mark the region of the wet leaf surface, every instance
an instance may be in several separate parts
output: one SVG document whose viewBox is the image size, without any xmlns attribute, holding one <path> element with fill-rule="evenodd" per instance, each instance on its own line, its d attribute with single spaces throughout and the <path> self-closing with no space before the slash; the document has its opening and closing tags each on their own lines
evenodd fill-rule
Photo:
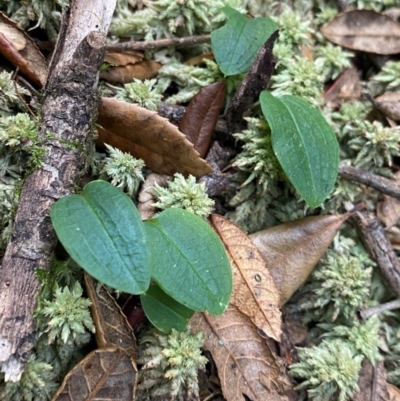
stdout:
<svg viewBox="0 0 400 401">
<path fill-rule="evenodd" d="M 366 10 L 351 10 L 338 15 L 332 20 L 321 28 L 322 34 L 329 40 L 334 43 L 353 50 L 385 55 L 395 54 L 400 53 L 400 24 L 388 16 L 374 11 L 365 9 Z"/>
<path fill-rule="evenodd" d="M 179 130 L 186 135 L 187 139 L 194 144 L 195 150 L 199 152 L 200 157 L 204 158 L 208 151 L 221 108 L 225 100 L 226 86 L 224 81 L 220 81 L 202 88 L 197 95 L 192 98 L 179 125 Z"/>
<path fill-rule="evenodd" d="M 96 142 L 102 144 L 107 143 L 125 152 L 131 153 L 134 157 L 143 159 L 149 169 L 162 174 L 171 175 L 177 172 L 199 176 L 209 173 L 212 169 L 199 155 L 195 148 L 178 129 L 166 119 L 153 112 L 135 105 L 111 98 L 102 98 L 100 102 L 98 124 L 102 127 L 98 127 L 99 138 Z"/>
<path fill-rule="evenodd" d="M 330 244 L 343 223 L 349 216 L 348 213 L 340 216 L 316 216 L 308 217 L 279 225 L 250 235 L 253 242 L 263 256 L 281 295 L 281 305 L 288 301 L 293 294 L 305 281 Z"/>
<path fill-rule="evenodd" d="M 88 355 L 67 374 L 60 388 L 51 401 L 102 401 L 106 400 L 111 401 L 115 400 L 122 401 L 133 401 L 136 389 L 137 375 L 137 370 L 135 364 L 124 350 L 114 347 L 109 347 L 101 349 L 95 350 Z"/>
<path fill-rule="evenodd" d="M 237 226 L 224 217 L 215 214 L 211 216 L 212 224 L 226 247 L 232 270 L 233 276 L 233 283 L 234 289 L 230 303 L 235 306 L 243 313 L 250 318 L 255 325 L 262 330 L 268 336 L 273 338 L 279 342 L 281 334 L 281 313 L 279 309 L 280 301 L 280 297 L 279 292 L 262 256 L 249 237 Z"/>
<path fill-rule="evenodd" d="M 45 83 L 47 75 L 47 64 L 46 60 L 32 39 L 13 21 L 0 12 L 0 53 L 12 64 L 33 83 L 36 87 L 42 87 Z"/>
<path fill-rule="evenodd" d="M 288 397 L 279 394 L 291 389 L 290 379 L 285 373 L 282 360 L 275 355 L 265 341 L 259 336 L 257 329 L 248 317 L 243 314 L 231 304 L 222 316 L 212 316 L 205 313 L 196 313 L 190 321 L 193 333 L 202 330 L 206 339 L 204 348 L 210 351 L 217 366 L 223 394 L 227 401 L 245 401 L 245 395 L 253 401 L 287 401 Z"/>
<path fill-rule="evenodd" d="M 96 341 L 99 348 L 113 345 L 123 349 L 135 362 L 138 357 L 138 351 L 136 345 L 136 340 L 133 331 L 121 309 L 118 305 L 115 300 L 103 286 L 85 272 L 85 282 L 88 295 L 92 303 L 91 308 L 92 317 L 96 328 Z"/>
</svg>

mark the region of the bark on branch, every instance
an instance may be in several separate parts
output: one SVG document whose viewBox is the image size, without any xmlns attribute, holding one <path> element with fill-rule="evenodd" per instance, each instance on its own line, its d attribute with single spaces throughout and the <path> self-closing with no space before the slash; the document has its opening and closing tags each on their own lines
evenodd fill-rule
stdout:
<svg viewBox="0 0 400 401">
<path fill-rule="evenodd" d="M 39 283 L 35 276 L 35 268 L 49 269 L 50 265 L 51 255 L 56 243 L 56 237 L 51 224 L 50 209 L 54 202 L 61 197 L 72 192 L 74 187 L 85 168 L 94 123 L 96 118 L 98 98 L 97 86 L 99 69 L 104 55 L 107 31 L 110 24 L 115 5 L 115 0 L 104 1 L 100 0 L 72 0 L 70 8 L 64 11 L 61 29 L 47 79 L 42 110 L 42 124 L 40 129 L 39 138 L 45 152 L 43 164 L 26 179 L 21 195 L 12 236 L 7 247 L 0 272 L 0 364 L 6 380 L 18 381 L 34 345 L 35 334 L 32 314 L 35 308 Z"/>
</svg>

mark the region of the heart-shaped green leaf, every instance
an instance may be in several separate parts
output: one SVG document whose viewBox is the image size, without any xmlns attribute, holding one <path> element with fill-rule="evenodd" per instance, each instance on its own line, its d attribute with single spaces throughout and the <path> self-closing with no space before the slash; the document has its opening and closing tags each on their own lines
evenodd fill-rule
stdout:
<svg viewBox="0 0 400 401">
<path fill-rule="evenodd" d="M 147 290 L 150 280 L 149 255 L 144 228 L 138 212 L 131 199 L 119 189 L 104 181 L 93 181 L 85 186 L 82 195 L 70 195 L 62 198 L 53 205 L 51 213 L 52 222 L 59 239 L 72 258 L 85 270 L 99 281 L 124 292 L 135 294 L 140 294 Z"/>
<path fill-rule="evenodd" d="M 232 276 L 230 264 L 223 245 L 218 236 L 205 221 L 193 214 L 182 209 L 171 209 L 164 210 L 156 219 L 149 220 L 144 223 L 151 248 L 151 268 L 152 276 L 161 288 L 170 296 L 190 309 L 197 311 L 208 311 L 213 314 L 219 314 L 223 313 L 229 302 L 232 290 Z"/>
<path fill-rule="evenodd" d="M 154 326 L 161 331 L 168 334 L 174 329 L 180 331 L 185 331 L 188 321 L 194 313 L 194 311 L 187 308 L 169 296 L 157 285 L 151 285 L 147 291 L 140 296 L 142 307 L 147 317 Z"/>
<path fill-rule="evenodd" d="M 272 142 L 273 150 L 288 178 L 293 185 L 310 207 L 318 207 L 331 192 L 337 178 L 339 159 L 339 146 L 334 132 L 319 111 L 300 98 L 293 96 L 283 96 L 276 98 L 267 91 L 263 91 L 260 96 L 260 100 L 262 111 L 271 129 Z"/>
<path fill-rule="evenodd" d="M 271 19 L 267 17 L 250 19 L 241 14 L 237 11 L 230 7 L 223 7 L 222 10 L 227 16 L 229 20 L 227 24 L 211 33 L 211 40 L 213 52 L 216 60 L 222 72 L 227 76 L 233 75 L 247 71 L 251 65 L 261 47 L 278 27 Z"/>
</svg>

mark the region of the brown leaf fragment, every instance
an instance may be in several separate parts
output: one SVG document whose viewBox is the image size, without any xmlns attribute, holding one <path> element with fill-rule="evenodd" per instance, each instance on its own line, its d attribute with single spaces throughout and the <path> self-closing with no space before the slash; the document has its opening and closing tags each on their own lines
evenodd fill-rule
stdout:
<svg viewBox="0 0 400 401">
<path fill-rule="evenodd" d="M 137 369 L 134 363 L 125 351 L 119 348 L 113 347 L 109 347 L 101 349 L 95 350 L 88 355 L 67 374 L 60 388 L 54 396 L 52 401 L 102 401 L 106 400 L 111 401 L 133 401 L 135 396 L 137 379 Z"/>
<path fill-rule="evenodd" d="M 248 317 L 243 314 L 234 306 L 230 304 L 224 314 L 217 316 L 213 316 L 206 313 L 196 313 L 190 321 L 193 332 L 202 331 L 206 339 L 204 346 L 206 350 L 210 351 L 218 369 L 219 376 L 224 397 L 228 401 L 245 401 L 245 395 L 253 401 L 288 401 L 287 397 L 282 394 L 291 388 L 290 380 L 285 372 L 283 361 L 272 352 L 265 341 L 258 334 L 257 329 Z"/>
<path fill-rule="evenodd" d="M 385 194 L 382 196 L 383 200 L 377 203 L 377 216 L 379 220 L 383 223 L 386 228 L 391 227 L 397 224 L 400 220 L 400 200 Z M 396 184 L 400 185 L 400 171 L 395 173 L 394 180 Z"/>
<path fill-rule="evenodd" d="M 106 52 L 104 59 L 104 62 L 111 64 L 114 66 L 124 66 L 130 64 L 135 64 L 143 60 L 145 55 L 141 52 L 135 51 L 128 51 L 123 53 L 111 52 Z"/>
<path fill-rule="evenodd" d="M 400 120 L 400 92 L 386 92 L 380 96 L 375 99 L 378 109 L 387 117 L 396 121 Z"/>
<path fill-rule="evenodd" d="M 359 392 L 354 395 L 353 401 L 389 401 L 389 395 L 386 381 L 384 364 L 383 361 L 377 361 L 374 367 L 367 359 L 364 359 L 358 380 Z"/>
<path fill-rule="evenodd" d="M 281 296 L 281 305 L 287 302 L 293 294 L 305 281 L 332 241 L 339 229 L 341 225 L 349 216 L 348 213 L 343 215 L 312 216 L 279 225 L 250 235 L 251 239 L 265 259 L 267 266 L 273 277 Z"/>
<path fill-rule="evenodd" d="M 245 111 L 250 110 L 253 105 L 258 99 L 261 92 L 266 89 L 276 64 L 276 59 L 272 53 L 274 43 L 278 36 L 278 31 L 275 31 L 261 48 L 257 56 L 249 70 L 246 74 L 239 87 L 235 93 L 228 107 L 226 117 L 228 128 L 231 133 L 236 132 L 243 123 L 242 118 Z"/>
<path fill-rule="evenodd" d="M 347 11 L 338 15 L 332 20 L 321 28 L 322 34 L 329 40 L 334 43 L 350 49 L 360 51 L 384 55 L 396 54 L 400 53 L 400 24 L 395 21 L 389 16 L 370 10 L 365 9 L 363 10 L 353 10 Z"/>
<path fill-rule="evenodd" d="M 397 387 L 389 383 L 386 383 L 389 396 L 389 401 L 400 401 L 400 389 Z"/>
<path fill-rule="evenodd" d="M 99 138 L 96 143 L 100 145 L 106 143 L 118 148 L 123 151 L 131 153 L 134 157 L 141 158 L 145 161 L 147 167 L 160 174 L 172 175 L 177 172 L 187 175 L 201 176 L 213 170 L 200 156 L 194 147 L 178 129 L 166 119 L 161 117 L 156 113 L 132 104 L 112 98 L 104 98 L 100 101 L 98 121 L 99 126 L 98 130 Z"/>
<path fill-rule="evenodd" d="M 355 67 L 345 69 L 342 73 L 324 94 L 324 100 L 325 104 L 329 104 L 331 108 L 339 107 L 343 100 L 346 101 L 358 99 L 361 97 L 362 91 L 362 86 L 359 74 Z"/>
<path fill-rule="evenodd" d="M 0 53 L 23 74 L 36 86 L 41 87 L 45 84 L 47 75 L 47 64 L 46 60 L 34 42 L 16 23 L 0 12 L 0 23 L 2 27 L 0 31 Z M 25 45 L 22 47 L 23 41 L 25 41 Z"/>
<path fill-rule="evenodd" d="M 129 64 L 121 66 L 111 67 L 104 72 L 100 73 L 100 79 L 106 80 L 107 82 L 114 83 L 122 84 L 131 83 L 134 79 L 138 79 L 143 80 L 152 78 L 157 75 L 157 73 L 161 67 L 161 64 L 156 62 L 152 60 L 143 59 L 143 60 L 134 64 Z"/>
<path fill-rule="evenodd" d="M 142 219 L 143 220 L 147 220 L 152 218 L 158 210 L 157 207 L 153 206 L 157 201 L 156 196 L 157 192 L 155 188 L 155 183 L 162 187 L 166 187 L 167 183 L 172 177 L 155 173 L 150 173 L 146 178 L 145 182 L 143 183 L 140 191 L 138 197 L 138 210 Z"/>
<path fill-rule="evenodd" d="M 279 342 L 281 335 L 281 313 L 279 309 L 280 301 L 280 296 L 275 284 L 273 278 L 266 265 L 265 261 L 260 253 L 249 237 L 237 226 L 227 219 L 216 214 L 212 214 L 211 221 L 213 226 L 222 240 L 227 250 L 228 257 L 231 265 L 233 277 L 233 292 L 230 303 L 235 306 L 243 313 L 251 319 L 254 324 L 268 336 Z"/>
<path fill-rule="evenodd" d="M 203 159 L 205 157 L 209 148 L 216 124 L 225 98 L 226 90 L 226 86 L 224 81 L 220 81 L 203 88 L 192 98 L 179 125 L 179 130 L 186 135 L 189 141 L 193 143 L 195 148 Z"/>
<path fill-rule="evenodd" d="M 99 348 L 114 345 L 122 349 L 135 361 L 138 359 L 138 351 L 136 345 L 136 340 L 133 331 L 121 309 L 113 298 L 104 287 L 85 272 L 85 282 L 88 295 L 91 301 L 91 311 L 96 330 L 96 341 Z"/>
</svg>

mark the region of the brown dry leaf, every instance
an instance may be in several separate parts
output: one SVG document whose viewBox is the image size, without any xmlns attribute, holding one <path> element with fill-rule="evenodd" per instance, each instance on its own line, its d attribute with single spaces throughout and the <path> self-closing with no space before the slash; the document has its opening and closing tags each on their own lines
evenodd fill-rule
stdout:
<svg viewBox="0 0 400 401">
<path fill-rule="evenodd" d="M 387 388 L 389 395 L 389 401 L 400 401 L 400 389 L 393 385 L 389 383 L 387 383 Z"/>
<path fill-rule="evenodd" d="M 324 98 L 325 104 L 329 104 L 333 108 L 339 106 L 343 100 L 351 100 L 360 99 L 362 92 L 362 86 L 359 74 L 356 68 L 352 67 L 344 70 L 343 72 L 330 87 L 324 94 Z"/>
<path fill-rule="evenodd" d="M 85 272 L 85 282 L 88 295 L 92 303 L 91 307 L 91 311 L 96 330 L 96 341 L 99 348 L 114 345 L 122 349 L 135 361 L 138 359 L 138 351 L 136 345 L 136 340 L 133 331 L 121 309 L 112 297 L 104 287 Z"/>
<path fill-rule="evenodd" d="M 384 55 L 396 54 L 400 53 L 400 24 L 388 16 L 374 11 L 365 9 L 366 10 L 351 10 L 340 14 L 321 28 L 321 31 L 326 38 L 334 43 L 353 50 L 361 51 Z"/>
<path fill-rule="evenodd" d="M 146 178 L 145 182 L 142 185 L 138 197 L 138 203 L 137 207 L 142 220 L 146 220 L 150 219 L 154 216 L 158 209 L 153 204 L 157 203 L 156 196 L 157 192 L 155 188 L 156 183 L 160 186 L 165 187 L 167 183 L 172 177 L 155 173 L 150 173 Z"/>
<path fill-rule="evenodd" d="M 152 60 L 143 59 L 143 60 L 134 64 L 129 64 L 122 66 L 110 67 L 107 71 L 100 73 L 100 78 L 105 80 L 111 83 L 115 83 L 122 84 L 131 83 L 134 79 L 138 79 L 143 80 L 152 78 L 157 75 L 157 73 L 161 67 L 161 64 L 156 62 Z"/>
<path fill-rule="evenodd" d="M 24 35 L 18 30 L 10 25 L 3 22 L 0 22 L 0 33 L 1 33 L 6 37 L 8 41 L 10 41 L 17 51 L 24 49 L 26 45 L 26 40 Z"/>
<path fill-rule="evenodd" d="M 367 359 L 364 359 L 361 370 L 359 374 L 358 385 L 360 390 L 353 396 L 353 401 L 389 401 L 389 395 L 386 381 L 384 363 L 381 361 L 376 362 L 374 367 Z"/>
<path fill-rule="evenodd" d="M 33 41 L 16 23 L 0 12 L 0 23 L 3 28 L 0 32 L 0 53 L 12 64 L 35 85 L 41 87 L 45 85 L 47 74 L 47 65 L 46 60 L 38 48 Z M 25 45 L 21 48 L 22 44 L 21 37 L 25 39 Z M 16 38 L 19 38 L 16 43 Z"/>
<path fill-rule="evenodd" d="M 215 58 L 213 53 L 208 53 L 204 54 L 201 54 L 190 59 L 185 62 L 184 65 L 191 66 L 199 65 L 200 64 L 204 63 L 205 60 L 214 60 L 214 58 Z"/>
<path fill-rule="evenodd" d="M 395 225 L 399 222 L 400 216 L 400 200 L 389 196 L 384 194 L 383 196 L 383 201 L 378 202 L 377 207 L 377 216 L 379 220 L 383 223 L 386 228 L 391 227 Z M 394 174 L 394 180 L 396 184 L 400 185 L 400 170 Z"/>
<path fill-rule="evenodd" d="M 130 64 L 135 64 L 143 60 L 145 55 L 141 52 L 137 51 L 129 51 L 122 53 L 110 52 L 106 52 L 104 59 L 104 62 L 111 64 L 114 66 L 124 66 Z"/>
<path fill-rule="evenodd" d="M 177 172 L 187 175 L 201 176 L 213 170 L 200 156 L 194 147 L 178 129 L 166 119 L 154 112 L 129 103 L 112 98 L 104 98 L 100 100 L 98 123 L 101 127 L 98 128 L 99 137 L 97 144 L 107 143 L 125 152 L 131 153 L 134 157 L 141 158 L 145 161 L 147 167 L 152 170 L 161 174 L 172 175 Z"/>
<path fill-rule="evenodd" d="M 375 101 L 379 110 L 386 116 L 391 119 L 396 120 L 400 120 L 400 92 L 387 92 L 382 95 L 376 98 Z"/>
<path fill-rule="evenodd" d="M 253 323 L 269 337 L 273 338 L 279 342 L 281 335 L 281 313 L 279 309 L 280 301 L 280 295 L 277 289 L 272 276 L 268 269 L 265 261 L 260 253 L 249 237 L 237 226 L 227 219 L 214 213 L 211 217 L 212 225 L 220 237 L 226 247 L 232 270 L 233 278 L 233 291 L 230 303 L 235 306 L 243 313 L 251 319 Z"/>
<path fill-rule="evenodd" d="M 135 396 L 137 379 L 137 369 L 134 363 L 124 350 L 114 347 L 108 347 L 101 349 L 95 350 L 88 355 L 67 374 L 60 388 L 54 396 L 52 401 L 102 401 L 106 400 L 111 401 L 133 401 Z"/>
<path fill-rule="evenodd" d="M 244 394 L 253 401 L 288 401 L 287 397 L 281 394 L 291 389 L 291 382 L 285 372 L 283 361 L 272 352 L 265 340 L 258 335 L 257 329 L 248 317 L 243 314 L 234 306 L 230 304 L 224 314 L 217 316 L 213 316 L 206 313 L 196 313 L 189 322 L 193 332 L 203 331 L 206 340 L 204 346 L 206 350 L 210 351 L 216 364 L 224 397 L 228 401 L 245 401 Z"/>
<path fill-rule="evenodd" d="M 343 215 L 321 216 L 312 216 L 279 225 L 250 235 L 251 239 L 265 259 L 267 266 L 273 277 L 281 296 L 281 305 L 287 302 L 293 294 L 305 281 L 332 241 L 339 229 L 342 223 L 349 217 L 349 213 Z"/>
<path fill-rule="evenodd" d="M 187 137 L 189 141 L 193 143 L 195 148 L 203 159 L 205 157 L 209 148 L 216 124 L 225 98 L 226 90 L 225 81 L 220 81 L 203 88 L 192 98 L 179 125 L 179 130 Z"/>
</svg>

